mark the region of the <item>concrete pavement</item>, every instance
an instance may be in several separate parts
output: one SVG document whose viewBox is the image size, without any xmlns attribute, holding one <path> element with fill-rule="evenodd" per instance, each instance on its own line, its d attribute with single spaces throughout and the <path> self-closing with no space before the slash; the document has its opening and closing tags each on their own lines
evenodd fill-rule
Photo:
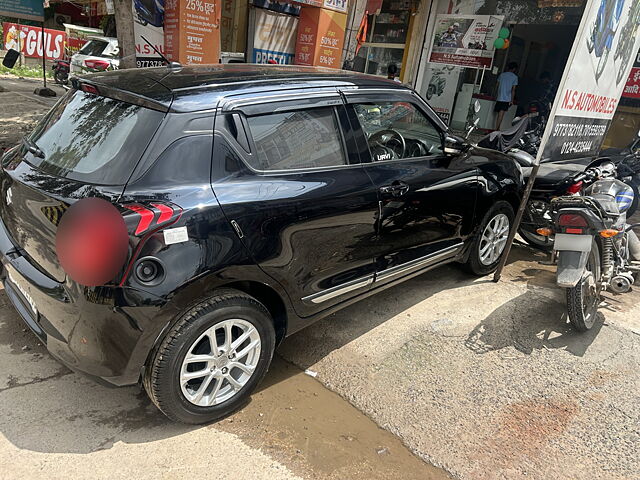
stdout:
<svg viewBox="0 0 640 480">
<path fill-rule="evenodd" d="M 526 247 L 516 247 L 502 281 L 495 285 L 489 278 L 473 279 L 454 266 L 440 268 L 350 307 L 300 332 L 286 341 L 279 353 L 301 367 L 319 371 L 318 380 L 343 396 L 383 427 L 399 436 L 417 455 L 463 479 L 639 479 L 640 460 L 637 454 L 640 443 L 640 291 L 618 296 L 609 295 L 594 330 L 584 334 L 574 332 L 566 322 L 563 292 L 554 287 L 555 269 L 537 264 L 545 257 Z"/>
</svg>

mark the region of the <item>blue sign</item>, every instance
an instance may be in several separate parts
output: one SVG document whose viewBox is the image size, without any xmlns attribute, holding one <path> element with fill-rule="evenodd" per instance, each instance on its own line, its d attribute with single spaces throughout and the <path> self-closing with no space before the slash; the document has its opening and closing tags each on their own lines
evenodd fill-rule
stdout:
<svg viewBox="0 0 640 480">
<path fill-rule="evenodd" d="M 0 0 L 0 15 L 10 17 L 21 19 L 25 19 L 44 22 L 44 13 L 43 0 Z"/>
<path fill-rule="evenodd" d="M 269 50 L 254 48 L 253 53 L 252 63 L 265 64 L 269 63 L 270 60 L 279 64 L 292 64 L 296 54 Z"/>
</svg>

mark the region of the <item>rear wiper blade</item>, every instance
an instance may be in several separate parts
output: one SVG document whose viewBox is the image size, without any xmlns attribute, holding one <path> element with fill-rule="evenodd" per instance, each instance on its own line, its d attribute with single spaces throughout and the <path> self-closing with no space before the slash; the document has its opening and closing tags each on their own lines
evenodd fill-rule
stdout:
<svg viewBox="0 0 640 480">
<path fill-rule="evenodd" d="M 43 151 L 33 142 L 26 136 L 22 139 L 23 143 L 27 148 L 27 150 L 35 156 L 44 159 L 45 155 Z"/>
</svg>

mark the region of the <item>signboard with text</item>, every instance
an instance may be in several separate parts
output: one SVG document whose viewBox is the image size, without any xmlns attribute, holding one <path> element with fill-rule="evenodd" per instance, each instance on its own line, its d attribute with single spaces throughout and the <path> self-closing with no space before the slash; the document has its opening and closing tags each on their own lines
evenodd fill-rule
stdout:
<svg viewBox="0 0 640 480">
<path fill-rule="evenodd" d="M 476 68 L 491 68 L 495 50 L 494 43 L 498 37 L 505 17 L 500 16 L 478 15 L 463 15 L 441 14 L 436 17 L 435 31 L 430 56 L 430 62 Z"/>
<path fill-rule="evenodd" d="M 451 118 L 455 98 L 458 88 L 458 81 L 462 68 L 449 65 L 439 65 L 435 64 L 430 66 L 429 76 L 430 80 L 425 95 L 430 105 L 433 109 L 444 122 L 449 125 Z"/>
<path fill-rule="evenodd" d="M 610 123 L 614 115 L 633 64 L 632 60 L 638 52 L 640 37 L 637 33 L 640 25 L 640 2 L 633 0 L 588 0 L 582 19 L 545 131 L 538 156 L 538 161 L 547 159 L 560 160 L 594 156 L 598 154 Z"/>
<path fill-rule="evenodd" d="M 134 23 L 135 49 L 136 51 L 136 66 L 139 68 L 161 66 L 165 63 L 149 44 L 150 43 L 159 51 L 164 54 L 165 49 L 164 26 L 164 10 L 160 10 L 157 2 L 142 2 L 134 1 L 132 4 Z M 181 0 L 170 0 L 166 2 L 167 8 L 171 1 L 176 2 Z M 146 38 L 149 42 L 145 42 L 142 37 Z M 149 8 L 150 4 L 153 8 Z"/>
<path fill-rule="evenodd" d="M 66 38 L 65 47 L 65 56 L 69 58 L 74 54 L 78 52 L 80 48 L 82 48 L 87 41 L 89 36 L 95 35 L 100 36 L 104 35 L 103 30 L 92 28 L 70 24 L 64 23 L 63 26 L 65 29 Z"/>
<path fill-rule="evenodd" d="M 635 63 L 632 69 L 622 94 L 624 98 L 640 99 L 640 51 L 636 57 Z"/>
<path fill-rule="evenodd" d="M 43 0 L 0 0 L 0 16 L 6 16 L 16 18 L 25 19 L 43 22 L 44 20 L 44 13 Z"/>
<path fill-rule="evenodd" d="M 347 0 L 296 0 L 291 3 L 316 7 L 317 7 L 340 12 L 347 13 L 348 9 L 347 4 Z"/>
<path fill-rule="evenodd" d="M 221 0 L 167 0 L 165 6 L 165 44 L 167 56 L 170 60 L 180 62 L 187 65 L 192 64 L 212 64 L 219 63 L 220 57 L 220 33 L 221 11 Z"/>
<path fill-rule="evenodd" d="M 346 14 L 322 8 L 303 7 L 301 11 L 296 44 L 295 61 L 296 65 L 320 66 L 334 68 L 341 68 L 342 52 L 347 18 Z"/>
<path fill-rule="evenodd" d="M 11 49 L 19 51 L 27 57 L 42 58 L 43 52 L 42 30 L 40 27 L 36 27 L 5 22 L 3 26 L 4 37 L 3 42 L 4 49 L 8 50 Z M 44 52 L 47 59 L 51 60 L 64 58 L 64 52 L 66 36 L 65 31 L 46 29 L 44 31 Z"/>
<path fill-rule="evenodd" d="M 293 64 L 294 62 L 296 43 L 296 35 L 298 23 L 298 17 L 275 12 L 259 8 L 252 9 L 255 17 L 253 40 L 253 47 L 250 53 L 250 62 L 255 63 L 266 64 L 270 62 L 275 62 L 278 64 Z"/>
</svg>

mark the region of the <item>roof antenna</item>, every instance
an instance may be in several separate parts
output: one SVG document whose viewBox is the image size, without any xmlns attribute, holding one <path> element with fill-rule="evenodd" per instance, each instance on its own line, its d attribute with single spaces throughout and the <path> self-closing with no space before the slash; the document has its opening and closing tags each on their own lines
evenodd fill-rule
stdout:
<svg viewBox="0 0 640 480">
<path fill-rule="evenodd" d="M 182 65 L 178 62 L 170 62 L 152 43 L 143 36 L 141 34 L 141 38 L 158 54 L 167 65 L 169 70 L 177 72 L 181 70 L 182 69 Z"/>
</svg>

